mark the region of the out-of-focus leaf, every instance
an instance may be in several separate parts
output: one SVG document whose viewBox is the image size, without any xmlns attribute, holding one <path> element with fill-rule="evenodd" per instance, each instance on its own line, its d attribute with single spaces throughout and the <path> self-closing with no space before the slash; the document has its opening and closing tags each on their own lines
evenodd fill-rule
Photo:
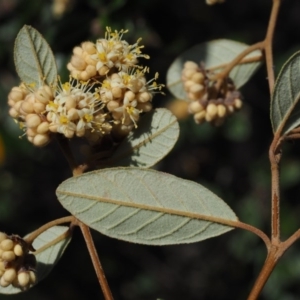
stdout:
<svg viewBox="0 0 300 300">
<path fill-rule="evenodd" d="M 219 224 L 216 220 L 212 221 L 212 217 L 222 220 L 237 221 L 237 217 L 227 204 L 210 191 L 196 183 L 178 178 L 172 175 L 148 169 L 130 168 L 113 168 L 88 173 L 65 181 L 57 188 L 57 195 L 62 205 L 80 220 L 92 228 L 108 236 L 131 242 L 152 245 L 162 245 L 188 243 L 196 242 L 222 234 L 234 228 Z"/>
<path fill-rule="evenodd" d="M 138 128 L 129 134 L 119 146 L 110 159 L 104 164 L 111 166 L 137 166 L 147 168 L 154 165 L 170 152 L 177 140 L 179 135 L 179 126 L 175 116 L 168 110 L 160 108 L 155 110 L 154 111 L 143 116 L 139 123 Z"/>
<path fill-rule="evenodd" d="M 295 128 L 300 125 L 300 87 L 299 83 L 300 79 L 300 51 L 294 54 L 284 65 L 281 70 L 276 81 L 274 89 L 272 96 L 271 105 L 271 118 L 273 130 L 274 134 L 280 132 L 280 135 L 284 135 Z"/>
<path fill-rule="evenodd" d="M 181 75 L 185 61 L 193 61 L 198 64 L 202 62 L 204 63 L 206 68 L 211 68 L 228 63 L 249 46 L 239 42 L 225 39 L 221 39 L 200 44 L 195 46 L 178 56 L 168 69 L 167 76 L 167 86 L 174 96 L 180 99 L 186 100 L 188 99 L 182 83 Z M 260 66 L 260 62 L 250 62 L 252 63 L 239 64 L 230 72 L 229 76 L 234 82 L 236 88 L 239 88 L 247 82 L 258 68 Z M 259 56 L 261 56 L 261 52 L 257 50 L 247 55 L 245 58 L 249 58 Z"/>
<path fill-rule="evenodd" d="M 53 55 L 52 51 L 48 44 L 41 34 L 35 29 L 30 26 L 26 25 L 19 32 L 15 41 L 14 57 L 16 69 L 19 76 L 22 81 L 27 84 L 34 84 L 39 87 L 42 83 L 49 85 L 55 85 L 57 78 L 57 69 L 55 59 Z"/>
<path fill-rule="evenodd" d="M 69 233 L 69 227 L 63 226 L 55 226 L 47 230 L 37 237 L 33 243 L 33 247 L 38 251 L 35 254 L 37 262 L 36 273 L 37 281 L 35 285 L 45 277 L 46 277 L 56 264 L 63 254 L 71 239 L 71 235 Z M 0 287 L 0 294 L 14 294 L 19 293 L 24 291 L 11 285 L 7 287 Z M 50 246 L 44 248 L 44 246 L 56 239 L 60 239 L 57 242 Z M 61 239 L 58 238 L 61 237 Z"/>
</svg>

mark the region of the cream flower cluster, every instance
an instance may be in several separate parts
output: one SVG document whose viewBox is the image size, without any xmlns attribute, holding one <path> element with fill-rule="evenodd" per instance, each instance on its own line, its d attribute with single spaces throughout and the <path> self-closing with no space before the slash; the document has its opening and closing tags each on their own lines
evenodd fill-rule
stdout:
<svg viewBox="0 0 300 300">
<path fill-rule="evenodd" d="M 242 107 L 242 102 L 240 93 L 235 88 L 232 82 L 228 79 L 225 85 L 220 90 L 216 90 L 215 85 L 209 79 L 210 74 L 197 64 L 191 61 L 187 61 L 184 66 L 182 73 L 182 79 L 185 90 L 190 101 L 188 109 L 190 113 L 194 115 L 194 119 L 196 123 L 200 124 L 206 121 L 216 126 L 220 125 L 225 121 L 226 117 Z"/>
<path fill-rule="evenodd" d="M 35 267 L 35 258 L 33 254 L 29 254 L 29 250 L 25 242 L 20 237 L 16 236 L 8 236 L 4 233 L 0 231 L 0 286 L 5 287 L 12 285 L 23 290 L 27 289 L 36 282 Z"/>
<path fill-rule="evenodd" d="M 97 75 L 103 76 L 109 73 L 113 69 L 127 71 L 129 68 L 138 67 L 138 58 L 142 57 L 148 59 L 149 55 L 142 54 L 141 49 L 144 47 L 139 45 L 141 38 L 135 44 L 131 45 L 126 41 L 122 40 L 123 34 L 128 32 L 128 30 L 112 31 L 110 27 L 106 28 L 105 38 L 98 39 L 95 44 L 91 42 L 83 42 L 80 46 L 73 48 L 73 55 L 70 62 L 68 63 L 67 67 L 70 72 L 72 77 L 85 81 Z"/>
<path fill-rule="evenodd" d="M 125 31 L 113 32 L 108 28 L 104 39 L 100 39 L 94 44 L 90 42 L 83 42 L 80 47 L 74 47 L 72 58 L 68 65 L 71 75 L 69 82 L 63 83 L 59 81 L 56 86 L 41 85 L 37 87 L 32 84 L 28 85 L 22 84 L 18 87 L 14 87 L 8 95 L 9 113 L 19 124 L 30 142 L 37 146 L 45 146 L 54 134 L 61 134 L 69 139 L 76 137 L 84 137 L 92 144 L 99 142 L 103 136 L 111 134 L 115 137 L 123 137 L 136 127 L 141 113 L 147 112 L 152 109 L 152 99 L 155 93 L 161 93 L 162 85 L 156 83 L 158 74 L 150 81 L 146 81 L 146 75 L 149 71 L 148 67 L 136 66 L 138 57 L 149 57 L 141 52 L 141 47 L 138 40 L 134 45 L 130 45 L 121 39 Z"/>
</svg>

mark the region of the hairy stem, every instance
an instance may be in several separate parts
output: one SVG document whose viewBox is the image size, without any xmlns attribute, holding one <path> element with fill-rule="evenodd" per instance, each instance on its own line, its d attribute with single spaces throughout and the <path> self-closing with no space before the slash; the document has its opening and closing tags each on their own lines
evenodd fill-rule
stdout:
<svg viewBox="0 0 300 300">
<path fill-rule="evenodd" d="M 80 227 L 82 232 L 90 254 L 94 268 L 96 272 L 98 280 L 102 289 L 105 299 L 106 300 L 113 300 L 113 297 L 111 292 L 107 281 L 97 253 L 90 230 L 88 226 L 81 222 L 78 223 Z"/>
<path fill-rule="evenodd" d="M 271 232 L 272 236 L 271 240 L 278 244 L 280 241 L 280 201 L 279 178 L 279 172 L 280 152 L 278 149 L 278 142 L 280 138 L 276 135 L 275 135 L 269 151 L 269 156 L 271 167 Z"/>
<path fill-rule="evenodd" d="M 265 46 L 264 45 L 266 60 L 267 70 L 269 86 L 270 93 L 274 92 L 273 91 L 275 80 L 273 64 L 273 56 L 272 45 L 275 27 L 279 11 L 280 5 L 281 0 L 273 0 L 273 4 L 269 21 L 269 23 L 266 35 L 264 42 Z"/>
<path fill-rule="evenodd" d="M 45 224 L 30 234 L 28 237 L 24 238 L 25 242 L 26 241 L 30 246 L 36 238 L 45 231 L 52 227 L 56 226 L 60 224 L 71 222 L 73 222 L 77 219 L 73 216 L 69 216 L 58 219 L 57 219 Z"/>
<path fill-rule="evenodd" d="M 219 89 L 222 85 L 224 78 L 228 77 L 229 74 L 234 67 L 242 61 L 242 59 L 250 53 L 256 50 L 262 50 L 264 47 L 264 43 L 263 41 L 252 45 L 247 48 L 238 55 L 229 63 L 227 65 L 222 72 L 217 73 L 215 76 L 216 77 L 211 79 L 213 80 L 217 80 L 217 83 L 216 88 Z"/>
<path fill-rule="evenodd" d="M 237 65 L 250 63 L 257 62 L 261 61 L 263 57 L 262 55 L 258 55 L 258 56 L 251 57 L 249 58 L 245 58 L 240 61 Z M 223 69 L 228 66 L 228 63 L 223 63 L 225 64 L 222 64 L 205 69 L 208 71 L 214 71 L 219 69 Z"/>
</svg>

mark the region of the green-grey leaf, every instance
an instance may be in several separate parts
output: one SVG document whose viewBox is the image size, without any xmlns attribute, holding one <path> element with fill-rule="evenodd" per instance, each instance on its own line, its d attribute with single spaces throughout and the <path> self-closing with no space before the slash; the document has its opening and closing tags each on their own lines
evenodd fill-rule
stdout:
<svg viewBox="0 0 300 300">
<path fill-rule="evenodd" d="M 181 76 L 183 66 L 186 61 L 193 61 L 197 63 L 203 62 L 207 68 L 218 66 L 231 61 L 239 54 L 249 46 L 239 42 L 225 39 L 221 39 L 200 44 L 195 46 L 181 54 L 171 65 L 167 73 L 167 86 L 172 94 L 179 99 L 188 100 L 187 96 L 182 83 Z M 258 68 L 260 66 L 260 62 L 250 62 L 252 63 L 239 64 L 231 71 L 229 75 L 234 81 L 236 88 L 239 88 L 246 83 Z M 247 55 L 246 58 L 261 56 L 261 52 L 257 50 Z"/>
<path fill-rule="evenodd" d="M 176 117 L 167 109 L 160 108 L 155 110 L 154 111 L 143 116 L 138 125 L 137 129 L 130 133 L 113 154 L 111 158 L 104 163 L 109 166 L 136 166 L 146 168 L 153 166 L 155 164 L 168 154 L 173 147 L 177 140 L 179 135 L 179 126 Z"/>
<path fill-rule="evenodd" d="M 22 81 L 27 84 L 35 83 L 37 87 L 43 83 L 50 85 L 55 85 L 57 80 L 57 68 L 54 56 L 51 49 L 46 41 L 38 31 L 30 26 L 25 25 L 19 32 L 15 41 L 14 57 L 16 69 L 19 76 Z"/>
<path fill-rule="evenodd" d="M 40 281 L 47 276 L 57 262 L 61 257 L 71 239 L 71 235 L 68 233 L 69 227 L 63 226 L 56 226 L 47 230 L 40 235 L 35 239 L 33 243 L 33 247 L 37 250 L 36 257 L 37 263 L 36 272 L 37 280 L 36 284 Z M 14 294 L 19 293 L 24 291 L 11 285 L 5 288 L 0 286 L 0 294 Z M 59 241 L 53 245 L 44 249 L 41 248 L 50 242 L 63 235 L 66 234 L 65 238 L 63 238 Z M 42 251 L 39 251 L 40 248 Z"/>
<path fill-rule="evenodd" d="M 300 125 L 300 102 L 299 104 L 300 96 L 300 51 L 294 54 L 284 65 L 281 70 L 276 81 L 274 89 L 272 96 L 271 105 L 271 118 L 273 130 L 274 133 L 278 132 L 282 135 L 286 134 L 292 130 L 296 127 Z"/>
<path fill-rule="evenodd" d="M 92 228 L 108 236 L 131 242 L 152 245 L 160 245 L 190 243 L 199 241 L 225 233 L 234 228 L 217 223 L 216 219 L 236 222 L 237 218 L 233 211 L 223 201 L 210 191 L 196 183 L 178 178 L 172 175 L 152 170 L 129 167 L 130 168 L 112 168 L 88 173 L 67 180 L 60 185 L 57 190 L 57 196 L 62 205 L 80 220 Z M 215 218 L 213 223 L 212 218 Z"/>
</svg>

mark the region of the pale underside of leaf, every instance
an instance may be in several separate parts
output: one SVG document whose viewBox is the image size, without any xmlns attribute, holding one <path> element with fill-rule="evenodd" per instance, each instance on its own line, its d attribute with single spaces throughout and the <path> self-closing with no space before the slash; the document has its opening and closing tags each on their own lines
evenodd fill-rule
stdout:
<svg viewBox="0 0 300 300">
<path fill-rule="evenodd" d="M 183 86 L 181 76 L 183 66 L 186 61 L 193 61 L 198 64 L 202 62 L 205 64 L 205 68 L 211 68 L 231 62 L 234 58 L 249 46 L 239 42 L 224 39 L 220 39 L 200 44 L 186 51 L 177 57 L 168 70 L 167 75 L 167 86 L 174 96 L 179 99 L 188 100 L 188 98 Z M 246 83 L 254 73 L 260 65 L 260 62 L 250 62 L 252 63 L 239 64 L 230 72 L 229 76 L 234 82 L 237 89 Z M 247 55 L 246 58 L 261 56 L 261 52 L 257 50 Z M 218 72 L 222 70 L 221 69 L 216 71 Z"/>
<path fill-rule="evenodd" d="M 25 25 L 20 31 L 15 41 L 14 57 L 16 69 L 19 76 L 22 81 L 27 84 L 32 84 L 34 83 L 37 87 L 42 85 L 44 83 L 48 85 L 55 85 L 57 80 L 57 69 L 55 59 L 53 55 L 52 51 L 48 44 L 39 32 L 30 26 Z"/>
<path fill-rule="evenodd" d="M 282 135 L 286 134 L 295 128 L 300 125 L 300 102 L 299 104 L 300 96 L 300 51 L 294 54 L 284 65 L 279 74 L 275 84 L 274 90 L 272 95 L 271 108 L 271 119 L 274 133 L 278 132 Z"/>
<path fill-rule="evenodd" d="M 37 263 L 36 271 L 37 281 L 35 285 L 48 275 L 48 274 L 52 269 L 60 258 L 68 245 L 71 239 L 69 234 L 68 237 L 64 238 L 53 245 L 41 251 L 37 251 L 36 257 Z M 33 247 L 37 250 L 41 249 L 45 245 L 54 240 L 68 231 L 70 227 L 62 226 L 56 226 L 47 230 L 40 235 L 34 240 Z M 5 288 L 0 286 L 0 294 L 14 294 L 23 292 L 22 290 L 11 285 Z"/>
<path fill-rule="evenodd" d="M 131 242 L 152 245 L 159 245 L 176 244 L 196 242 L 225 233 L 234 228 L 205 220 L 212 216 L 224 220 L 237 221 L 237 217 L 225 202 L 201 185 L 167 174 L 148 169 L 128 168 L 113 168 L 88 173 L 64 182 L 57 188 L 57 195 L 62 205 L 80 220 L 96 230 L 108 236 Z"/>
<path fill-rule="evenodd" d="M 179 135 L 179 126 L 176 118 L 169 110 L 160 108 L 155 110 L 154 111 L 143 116 L 139 123 L 138 128 L 131 133 L 119 146 L 110 159 L 104 163 L 109 166 L 135 166 L 148 168 L 154 165 L 170 152 L 177 140 Z"/>
</svg>

